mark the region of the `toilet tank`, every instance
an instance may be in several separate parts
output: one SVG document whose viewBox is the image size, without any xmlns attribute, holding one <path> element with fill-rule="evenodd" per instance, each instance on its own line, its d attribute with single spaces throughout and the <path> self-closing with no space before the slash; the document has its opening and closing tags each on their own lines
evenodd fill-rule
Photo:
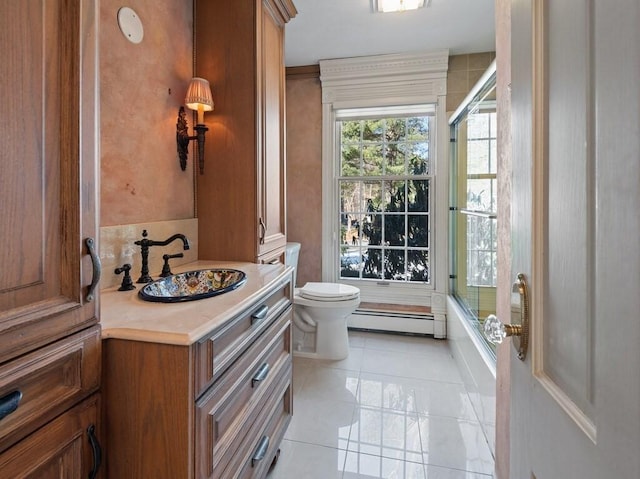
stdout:
<svg viewBox="0 0 640 479">
<path fill-rule="evenodd" d="M 298 261 L 301 244 L 297 242 L 289 242 L 286 244 L 285 255 L 285 266 L 291 266 L 294 268 L 293 277 L 293 286 L 296 287 L 296 281 Z"/>
</svg>

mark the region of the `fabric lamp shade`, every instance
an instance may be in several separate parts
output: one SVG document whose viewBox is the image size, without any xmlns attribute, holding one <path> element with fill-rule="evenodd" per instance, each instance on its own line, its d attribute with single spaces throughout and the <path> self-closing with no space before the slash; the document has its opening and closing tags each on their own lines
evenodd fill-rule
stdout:
<svg viewBox="0 0 640 479">
<path fill-rule="evenodd" d="M 214 107 L 212 96 L 209 83 L 206 79 L 195 77 L 191 79 L 186 95 L 185 100 L 186 106 L 190 109 L 198 111 L 198 124 L 203 124 L 204 111 L 212 111 Z"/>
</svg>

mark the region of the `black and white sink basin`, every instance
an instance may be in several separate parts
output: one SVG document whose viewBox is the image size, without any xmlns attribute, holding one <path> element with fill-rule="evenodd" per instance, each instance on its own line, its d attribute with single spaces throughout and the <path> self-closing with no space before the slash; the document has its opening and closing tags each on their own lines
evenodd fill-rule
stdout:
<svg viewBox="0 0 640 479">
<path fill-rule="evenodd" d="M 204 269 L 175 274 L 149 283 L 139 291 L 139 297 L 145 301 L 174 303 L 204 299 L 225 293 L 236 289 L 245 283 L 247 278 L 244 272 L 233 269 Z"/>
</svg>

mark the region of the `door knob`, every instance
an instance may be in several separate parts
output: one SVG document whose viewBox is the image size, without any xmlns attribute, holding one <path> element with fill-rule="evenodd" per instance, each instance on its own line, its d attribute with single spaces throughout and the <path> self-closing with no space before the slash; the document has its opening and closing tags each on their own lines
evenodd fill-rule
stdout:
<svg viewBox="0 0 640 479">
<path fill-rule="evenodd" d="M 486 319 L 484 325 L 484 332 L 487 339 L 494 344 L 501 344 L 504 338 L 512 336 L 521 336 L 522 332 L 522 326 L 502 323 L 495 315 L 491 314 Z"/>
<path fill-rule="evenodd" d="M 503 323 L 493 314 L 488 316 L 484 323 L 484 332 L 486 339 L 495 344 L 501 344 L 506 337 L 512 337 L 514 346 L 518 354 L 518 358 L 524 361 L 527 353 L 529 337 L 529 300 L 527 283 L 524 275 L 521 273 L 517 275 L 517 280 L 513 285 L 512 292 L 517 294 L 517 301 L 512 301 L 512 324 L 507 324 Z"/>
</svg>

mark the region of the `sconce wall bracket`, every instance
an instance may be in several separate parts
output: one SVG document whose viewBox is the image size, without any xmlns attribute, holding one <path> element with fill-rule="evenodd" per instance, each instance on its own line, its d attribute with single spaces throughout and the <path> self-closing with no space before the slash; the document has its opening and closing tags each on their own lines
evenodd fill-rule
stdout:
<svg viewBox="0 0 640 479">
<path fill-rule="evenodd" d="M 188 133 L 188 128 L 185 110 L 181 105 L 179 112 L 176 127 L 176 132 L 177 150 L 181 169 L 185 172 L 188 155 L 188 145 L 191 140 L 196 140 L 198 149 L 197 151 L 200 174 L 204 174 L 204 155 L 205 133 L 209 129 L 203 124 L 197 124 L 194 128 L 196 135 L 190 136 Z"/>
</svg>

